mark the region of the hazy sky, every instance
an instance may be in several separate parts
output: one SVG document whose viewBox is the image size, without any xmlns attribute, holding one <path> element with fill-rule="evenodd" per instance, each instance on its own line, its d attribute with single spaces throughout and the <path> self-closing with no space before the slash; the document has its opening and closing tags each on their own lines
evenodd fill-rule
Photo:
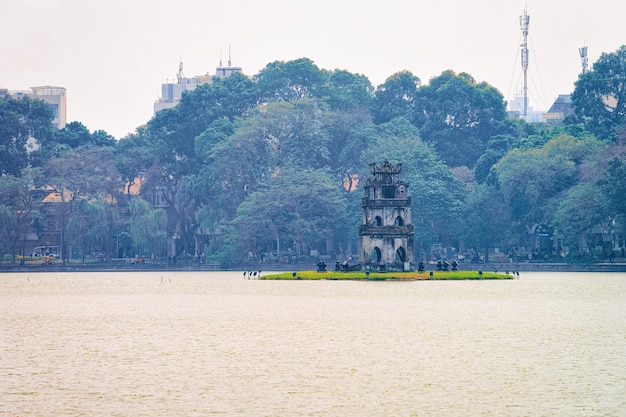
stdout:
<svg viewBox="0 0 626 417">
<path fill-rule="evenodd" d="M 175 78 L 181 57 L 186 77 L 214 72 L 221 58 L 226 66 L 230 46 L 233 66 L 241 66 L 246 75 L 255 75 L 270 62 L 305 57 L 312 59 L 318 67 L 331 70 L 340 69 L 365 75 L 375 87 L 397 71 L 409 70 L 425 83 L 447 69 L 471 74 L 477 81 L 485 81 L 496 87 L 509 100 L 522 89 L 519 46 L 522 38 L 518 19 L 526 7 L 530 16 L 529 91 L 532 107 L 546 111 L 558 95 L 570 93 L 581 69 L 578 47 L 588 45 L 590 66 L 604 52 L 613 52 L 626 42 L 626 0 L 387 0 L 379 3 L 350 0 L 266 0 L 262 1 L 242 0 L 1 0 L 0 5 L 0 86 L 12 90 L 44 85 L 61 86 L 67 89 L 68 121 L 80 121 L 91 131 L 102 129 L 120 139 L 153 116 L 153 103 L 159 97 L 161 84 Z"/>
</svg>

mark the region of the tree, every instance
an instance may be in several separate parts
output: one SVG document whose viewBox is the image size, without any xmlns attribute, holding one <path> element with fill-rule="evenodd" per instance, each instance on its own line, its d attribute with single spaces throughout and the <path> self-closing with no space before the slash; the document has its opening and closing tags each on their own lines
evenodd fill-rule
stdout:
<svg viewBox="0 0 626 417">
<path fill-rule="evenodd" d="M 261 188 L 253 193 L 238 207 L 236 216 L 233 222 L 236 237 L 233 241 L 239 243 L 240 254 L 263 251 L 270 253 L 275 246 L 278 258 L 284 250 L 282 244 L 297 244 L 302 252 L 306 253 L 321 241 L 332 240 L 338 232 L 343 231 L 346 217 L 346 201 L 340 187 L 327 170 L 319 170 L 295 168 L 283 170 L 269 181 L 266 187 Z"/>
<path fill-rule="evenodd" d="M 7 96 L 0 99 L 0 174 L 10 174 L 14 176 L 21 176 L 21 170 L 27 166 L 29 162 L 27 147 L 27 141 L 32 137 L 40 146 L 46 143 L 52 135 L 52 111 L 46 103 L 40 100 L 34 100 L 27 97 L 16 99 Z"/>
<path fill-rule="evenodd" d="M 577 138 L 561 133 L 539 148 L 533 148 L 526 150 L 514 149 L 506 154 L 493 168 L 499 186 L 510 209 L 513 220 L 517 221 L 526 226 L 528 231 L 533 230 L 535 225 L 550 222 L 552 215 L 557 209 L 558 202 L 562 199 L 562 193 L 577 184 L 584 162 L 592 155 L 596 153 L 601 149 L 601 145 L 595 138 L 587 136 Z"/>
<path fill-rule="evenodd" d="M 510 135 L 496 135 L 491 138 L 487 144 L 487 147 L 485 151 L 478 159 L 474 168 L 475 176 L 476 180 L 480 183 L 487 181 L 493 167 L 501 158 L 505 156 L 508 151 L 511 150 L 518 141 L 517 139 Z"/>
<path fill-rule="evenodd" d="M 126 194 L 129 195 L 132 186 L 145 177 L 150 167 L 157 163 L 158 159 L 149 134 L 145 127 L 141 127 L 136 130 L 136 132 L 117 142 L 115 149 L 115 165 L 120 173 L 125 184 Z"/>
<path fill-rule="evenodd" d="M 423 247 L 437 240 L 435 227 L 452 232 L 465 192 L 464 184 L 459 181 L 437 155 L 431 146 L 420 140 L 417 128 L 404 119 L 396 119 L 391 122 L 379 126 L 377 133 L 377 140 L 362 155 L 362 166 L 366 167 L 370 163 L 386 158 L 393 163 L 402 163 L 402 176 L 409 184 L 409 194 L 412 200 L 412 221 L 415 227 L 415 248 L 419 249 L 418 241 Z M 367 176 L 363 169 L 358 177 L 362 179 Z"/>
<path fill-rule="evenodd" d="M 580 250 L 584 250 L 584 244 L 581 243 L 584 235 L 590 231 L 596 226 L 604 224 L 606 226 L 614 218 L 606 203 L 605 196 L 599 192 L 599 187 L 594 182 L 586 181 L 577 184 L 565 191 L 559 201 L 551 223 L 552 226 L 557 228 L 560 235 L 564 236 L 572 244 Z"/>
<path fill-rule="evenodd" d="M 261 102 L 288 102 L 292 103 L 309 98 L 321 97 L 328 78 L 328 73 L 321 70 L 308 58 L 300 58 L 300 59 L 289 61 L 276 61 L 269 64 L 256 75 L 257 84 L 259 89 Z"/>
<path fill-rule="evenodd" d="M 376 124 L 388 122 L 396 118 L 402 117 L 412 121 L 415 117 L 415 107 L 418 88 L 421 84 L 420 79 L 409 71 L 405 70 L 392 75 L 386 79 L 384 83 L 376 88 L 372 114 Z"/>
<path fill-rule="evenodd" d="M 100 249 L 108 249 L 107 241 L 110 237 L 108 223 L 107 203 L 100 201 L 90 201 L 86 199 L 80 199 L 74 202 L 74 206 L 67 225 L 67 236 L 70 247 L 80 249 L 81 262 L 84 263 L 85 257 L 97 247 Z M 70 255 L 70 258 L 74 256 Z"/>
<path fill-rule="evenodd" d="M 34 197 L 31 189 L 33 178 L 36 174 L 33 170 L 28 168 L 23 170 L 22 175 L 18 177 L 11 175 L 0 175 L 0 203 L 2 213 L 0 215 L 3 219 L 0 223 L 0 236 L 2 236 L 1 242 L 5 249 L 10 251 L 12 258 L 12 262 L 15 262 L 15 257 L 18 252 L 25 256 L 25 247 L 18 248 L 19 241 L 25 242 L 27 232 L 33 221 L 33 216 L 38 207 L 38 203 Z"/>
<path fill-rule="evenodd" d="M 207 138 L 207 130 L 215 122 L 222 119 L 232 122 L 259 101 L 255 82 L 240 74 L 235 74 L 224 79 L 214 78 L 211 84 L 201 85 L 192 91 L 184 93 L 179 104 L 173 108 L 159 111 L 148 123 L 146 130 L 140 134 L 149 141 L 150 152 L 145 155 L 154 157 L 150 166 L 135 166 L 131 163 L 125 163 L 130 172 L 142 172 L 145 177 L 142 187 L 143 192 L 158 195 L 165 200 L 164 208 L 168 216 L 167 231 L 170 238 L 176 233 L 182 233 L 181 242 L 185 250 L 191 250 L 194 243 L 195 223 L 198 202 L 191 191 L 198 188 L 194 185 L 208 156 L 202 146 Z"/>
<path fill-rule="evenodd" d="M 458 227 L 458 236 L 468 246 L 483 249 L 486 256 L 485 260 L 488 261 L 489 248 L 497 246 L 510 244 L 511 222 L 508 208 L 501 192 L 495 187 L 485 184 L 478 184 L 466 197 L 460 212 Z"/>
<path fill-rule="evenodd" d="M 572 100 L 575 109 L 576 115 L 584 121 L 587 128 L 601 139 L 615 140 L 618 129 L 626 124 L 626 45 L 622 45 L 617 51 L 610 53 L 603 53 L 590 71 L 581 73 L 575 84 L 575 89 L 572 95 Z"/>
<path fill-rule="evenodd" d="M 356 108 L 365 108 L 369 110 L 372 104 L 373 98 L 374 88 L 368 78 L 359 74 L 353 74 L 343 70 L 335 70 L 329 74 L 328 81 L 322 91 L 322 97 L 330 106 L 334 110 L 344 110 Z"/>
<path fill-rule="evenodd" d="M 429 84 L 420 87 L 416 94 L 414 123 L 420 128 L 420 134 L 423 140 L 434 144 L 436 150 L 449 166 L 473 166 L 485 150 L 490 139 L 499 133 L 510 133 L 511 127 L 506 124 L 507 116 L 505 102 L 501 93 L 486 82 L 477 83 L 472 76 L 466 73 L 457 74 L 449 70 L 430 80 Z"/>
<path fill-rule="evenodd" d="M 65 127 L 54 132 L 53 139 L 51 142 L 55 142 L 57 144 L 66 145 L 72 148 L 76 148 L 80 146 L 87 146 L 89 145 L 114 147 L 117 140 L 102 130 L 96 131 L 92 134 L 81 122 L 74 121 L 67 124 Z"/>
<path fill-rule="evenodd" d="M 130 234 L 138 255 L 144 255 L 149 256 L 154 255 L 158 256 L 164 253 L 164 246 L 166 243 L 167 234 L 165 229 L 167 224 L 167 215 L 163 209 L 154 209 L 144 200 L 139 197 L 132 197 L 129 203 L 129 209 L 130 213 L 129 226 Z"/>
<path fill-rule="evenodd" d="M 55 231 L 59 233 L 62 256 L 71 255 L 67 232 L 68 223 L 74 212 L 75 207 L 81 200 L 109 202 L 109 206 L 114 201 L 120 201 L 121 193 L 124 188 L 120 175 L 110 161 L 114 160 L 113 149 L 105 147 L 87 146 L 82 146 L 65 152 L 62 156 L 48 160 L 43 168 L 43 174 L 37 181 L 40 186 L 48 188 L 57 195 L 58 200 L 52 203 L 56 223 L 58 227 Z M 113 214 L 106 217 L 110 237 L 115 224 Z"/>
</svg>

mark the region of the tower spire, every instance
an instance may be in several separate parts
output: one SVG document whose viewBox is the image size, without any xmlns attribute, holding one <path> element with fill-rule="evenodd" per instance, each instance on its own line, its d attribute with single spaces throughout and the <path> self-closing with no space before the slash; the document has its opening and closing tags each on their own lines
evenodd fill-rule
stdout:
<svg viewBox="0 0 626 417">
<path fill-rule="evenodd" d="M 527 83 L 528 61 L 528 44 L 527 40 L 528 36 L 529 28 L 530 17 L 527 13 L 526 9 L 524 9 L 524 13 L 520 17 L 520 27 L 522 32 L 523 38 L 521 46 L 521 60 L 523 72 L 523 88 L 522 92 L 523 96 L 523 118 L 526 119 L 528 114 L 528 87 Z"/>
</svg>

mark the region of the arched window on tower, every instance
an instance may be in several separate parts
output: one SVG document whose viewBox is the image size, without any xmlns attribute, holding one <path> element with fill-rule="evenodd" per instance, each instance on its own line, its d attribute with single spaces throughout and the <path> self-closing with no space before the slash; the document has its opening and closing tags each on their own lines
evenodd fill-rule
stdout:
<svg viewBox="0 0 626 417">
<path fill-rule="evenodd" d="M 380 262 L 382 257 L 382 255 L 381 250 L 377 247 L 376 247 L 372 250 L 371 257 L 371 261 L 374 262 Z"/>
<path fill-rule="evenodd" d="M 380 216 L 376 216 L 375 219 L 375 226 L 379 227 L 382 226 L 382 220 Z"/>
<path fill-rule="evenodd" d="M 396 252 L 396 262 L 401 263 L 407 262 L 406 261 L 406 252 L 403 247 L 399 247 Z"/>
<path fill-rule="evenodd" d="M 403 226 L 404 224 L 403 220 L 401 216 L 397 216 L 395 219 L 395 223 L 394 221 L 395 226 Z"/>
</svg>

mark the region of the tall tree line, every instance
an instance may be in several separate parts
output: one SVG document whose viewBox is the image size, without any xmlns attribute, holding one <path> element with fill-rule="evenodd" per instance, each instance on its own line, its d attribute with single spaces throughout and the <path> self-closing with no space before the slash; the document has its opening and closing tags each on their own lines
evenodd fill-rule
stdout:
<svg viewBox="0 0 626 417">
<path fill-rule="evenodd" d="M 403 163 L 403 175 L 410 184 L 417 248 L 421 253 L 440 240 L 478 249 L 536 247 L 531 237 L 538 226 L 549 228 L 558 251 L 584 252 L 623 233 L 626 187 L 624 111 L 626 64 L 626 46 L 602 55 L 591 71 L 579 75 L 572 98 L 576 112 L 559 128 L 508 118 L 503 94 L 486 82 L 477 82 L 471 75 L 447 70 L 425 83 L 409 71 L 400 71 L 375 88 L 365 76 L 344 71 L 319 69 L 309 58 L 271 63 L 252 78 L 237 73 L 185 93 L 176 107 L 158 112 L 146 125 L 118 141 L 103 131 L 89 132 L 79 121 L 55 132 L 50 126 L 51 114 L 42 102 L 29 99 L 0 98 L 0 249 L 13 257 L 25 251 L 18 245 L 29 231 L 41 235 L 55 221 L 65 256 L 80 257 L 100 252 L 106 258 L 137 254 L 161 258 L 200 253 L 209 261 L 231 264 L 254 258 L 258 260 L 325 252 L 339 255 L 350 250 L 359 232 L 361 196 L 359 182 L 366 178 L 369 163 L 385 159 Z M 54 201 L 44 200 L 53 193 Z"/>
</svg>

